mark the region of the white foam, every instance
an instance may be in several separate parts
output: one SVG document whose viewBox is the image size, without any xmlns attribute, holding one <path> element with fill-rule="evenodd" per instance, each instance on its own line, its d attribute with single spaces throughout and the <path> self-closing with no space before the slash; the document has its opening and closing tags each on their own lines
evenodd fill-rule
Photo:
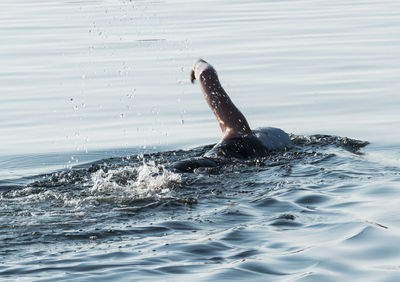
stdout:
<svg viewBox="0 0 400 282">
<path fill-rule="evenodd" d="M 171 197 L 171 188 L 181 182 L 181 176 L 165 169 L 161 166 L 157 166 L 154 162 L 144 163 L 138 167 L 127 166 L 116 169 L 111 169 L 107 171 L 101 169 L 91 174 L 91 177 L 82 181 L 77 187 L 52 188 L 46 187 L 28 187 L 10 192 L 6 199 L 1 200 L 11 205 L 18 203 L 28 205 L 32 207 L 40 206 L 40 203 L 44 203 L 49 204 L 54 207 L 61 207 L 65 206 L 74 207 L 74 212 L 87 205 L 93 205 L 97 206 L 104 203 L 129 205 L 132 201 L 146 199 L 152 199 L 156 200 Z M 68 178 L 62 181 L 68 183 Z"/>
<path fill-rule="evenodd" d="M 93 195 L 107 195 L 111 194 L 122 198 L 134 199 L 157 198 L 161 198 L 167 195 L 170 191 L 171 185 L 178 183 L 181 181 L 180 175 L 169 171 L 157 166 L 153 163 L 146 164 L 145 161 L 140 167 L 125 167 L 105 172 L 100 170 L 92 174 L 93 185 L 88 191 Z M 119 184 L 117 180 L 121 178 L 126 181 L 126 184 Z"/>
</svg>

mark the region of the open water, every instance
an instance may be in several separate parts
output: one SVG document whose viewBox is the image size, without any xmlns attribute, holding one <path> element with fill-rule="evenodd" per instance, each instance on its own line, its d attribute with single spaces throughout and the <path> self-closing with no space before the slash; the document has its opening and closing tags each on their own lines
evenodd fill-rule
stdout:
<svg viewBox="0 0 400 282">
<path fill-rule="evenodd" d="M 90 281 L 94 280 L 183 281 L 399 281 L 400 277 L 400 120 L 400 2 L 395 0 L 371 1 L 367 0 L 211 1 L 55 1 L 5 0 L 0 6 L 0 281 Z M 232 162 L 219 168 L 197 170 L 193 173 L 175 173 L 168 169 L 172 162 L 201 154 L 221 138 L 218 127 L 197 86 L 189 83 L 189 73 L 192 63 L 201 56 L 217 69 L 222 84 L 253 127 L 268 126 L 279 127 L 292 134 L 293 147 L 262 159 Z"/>
</svg>

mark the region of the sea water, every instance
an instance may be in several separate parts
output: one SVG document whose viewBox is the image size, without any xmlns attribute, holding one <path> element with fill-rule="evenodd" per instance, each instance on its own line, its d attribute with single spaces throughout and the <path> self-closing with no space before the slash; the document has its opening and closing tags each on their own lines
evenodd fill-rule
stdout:
<svg viewBox="0 0 400 282">
<path fill-rule="evenodd" d="M 400 179 L 399 107 L 400 103 L 400 1 L 200 1 L 23 1 L 2 1 L 0 10 L 0 281 L 131 280 L 188 281 L 236 280 L 267 281 L 398 281 L 400 277 L 400 222 L 398 218 Z M 218 168 L 198 169 L 193 173 L 176 173 L 168 168 L 175 161 L 201 155 L 221 138 L 218 126 L 197 85 L 190 85 L 189 74 L 192 63 L 200 56 L 214 66 L 224 87 L 252 127 L 275 126 L 291 133 L 293 146 L 284 151 L 274 152 L 267 158 L 232 162 Z"/>
</svg>

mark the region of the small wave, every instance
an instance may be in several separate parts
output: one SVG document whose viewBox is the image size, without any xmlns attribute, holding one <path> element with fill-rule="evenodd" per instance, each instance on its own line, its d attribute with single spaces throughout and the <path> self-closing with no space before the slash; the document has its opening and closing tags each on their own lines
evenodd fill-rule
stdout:
<svg viewBox="0 0 400 282">
<path fill-rule="evenodd" d="M 125 166 L 113 169 L 100 169 L 94 172 L 90 172 L 89 169 L 83 170 L 82 169 L 55 173 L 38 181 L 36 181 L 24 188 L 14 189 L 1 194 L 2 202 L 14 207 L 23 206 L 29 207 L 25 210 L 31 210 L 37 207 L 40 209 L 47 205 L 53 209 L 65 207 L 74 207 L 78 209 L 86 205 L 95 206 L 99 206 L 106 203 L 116 205 L 127 204 L 141 200 L 159 200 L 163 198 L 171 197 L 171 189 L 179 185 L 182 177 L 178 174 L 165 169 L 163 166 L 158 166 L 153 162 L 147 163 L 143 162 L 142 165 L 134 166 Z"/>
<path fill-rule="evenodd" d="M 370 143 L 367 141 L 358 140 L 345 137 L 336 136 L 328 135 L 323 135 L 319 134 L 310 136 L 294 135 L 292 133 L 291 138 L 292 142 L 296 145 L 309 146 L 314 146 L 316 145 L 320 147 L 333 146 L 339 147 L 356 154 L 360 153 L 360 149 L 368 145 Z"/>
<path fill-rule="evenodd" d="M 0 194 L 2 201 L 18 210 L 22 204 L 30 207 L 24 210 L 41 209 L 48 206 L 51 210 L 66 207 L 78 209 L 86 206 L 97 207 L 107 204 L 113 209 L 128 208 L 136 205 L 137 201 L 147 201 L 144 205 L 156 203 L 165 199 L 189 199 L 196 198 L 199 193 L 207 195 L 207 190 L 214 191 L 218 182 L 221 192 L 227 192 L 241 186 L 241 180 L 234 175 L 240 173 L 249 173 L 250 177 L 256 177 L 258 172 L 263 171 L 270 172 L 273 177 L 282 176 L 308 176 L 312 175 L 317 178 L 324 178 L 331 172 L 323 167 L 325 163 L 338 165 L 338 157 L 330 149 L 327 153 L 326 148 L 338 147 L 357 154 L 368 142 L 342 137 L 324 135 L 302 136 L 291 135 L 294 146 L 283 152 L 278 151 L 263 159 L 242 161 L 234 160 L 223 165 L 215 171 L 199 170 L 193 175 L 182 174 L 176 173 L 168 169 L 168 165 L 177 160 L 200 155 L 211 147 L 206 146 L 186 151 L 179 150 L 153 154 L 101 160 L 93 163 L 50 174 L 33 177 L 34 181 L 23 187 L 16 187 Z M 271 177 L 264 174 L 260 175 L 264 177 Z M 214 173 L 216 177 L 210 178 Z M 205 191 L 200 192 L 204 187 Z"/>
</svg>

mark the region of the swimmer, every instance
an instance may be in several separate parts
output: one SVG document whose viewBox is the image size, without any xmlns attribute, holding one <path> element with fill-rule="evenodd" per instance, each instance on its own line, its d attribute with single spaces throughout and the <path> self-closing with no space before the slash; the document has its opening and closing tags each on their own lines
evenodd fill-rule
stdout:
<svg viewBox="0 0 400 282">
<path fill-rule="evenodd" d="M 218 143 L 208 152 L 203 157 L 181 161 L 172 165 L 175 170 L 186 172 L 190 172 L 199 167 L 213 167 L 218 165 L 217 158 L 232 158 L 247 159 L 267 156 L 270 151 L 287 148 L 291 143 L 289 135 L 281 129 L 269 127 L 252 130 L 251 129 L 245 117 L 234 104 L 219 82 L 217 73 L 213 67 L 204 60 L 200 59 L 193 64 L 190 77 L 192 83 L 197 80 L 207 103 L 215 116 L 222 132 L 222 137 Z"/>
</svg>

